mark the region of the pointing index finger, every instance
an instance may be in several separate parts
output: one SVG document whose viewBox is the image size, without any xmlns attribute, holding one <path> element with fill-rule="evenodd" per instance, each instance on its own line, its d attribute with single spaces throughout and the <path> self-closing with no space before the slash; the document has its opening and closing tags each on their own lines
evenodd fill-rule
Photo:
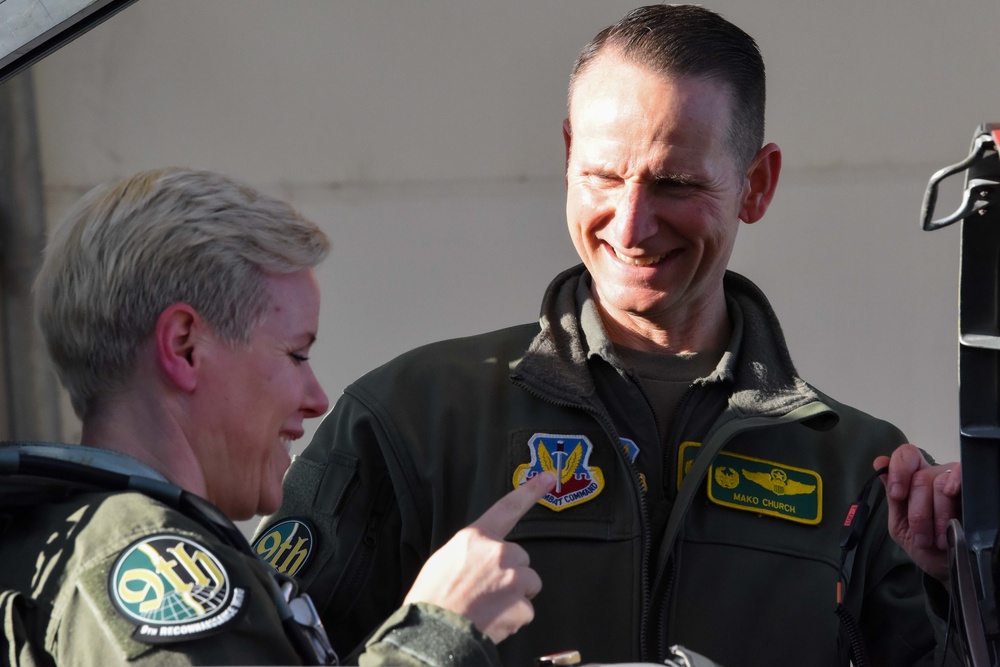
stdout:
<svg viewBox="0 0 1000 667">
<path fill-rule="evenodd" d="M 555 476 L 550 472 L 544 472 L 531 478 L 519 487 L 507 493 L 470 525 L 495 538 L 503 539 L 524 515 L 543 497 L 555 486 Z"/>
</svg>

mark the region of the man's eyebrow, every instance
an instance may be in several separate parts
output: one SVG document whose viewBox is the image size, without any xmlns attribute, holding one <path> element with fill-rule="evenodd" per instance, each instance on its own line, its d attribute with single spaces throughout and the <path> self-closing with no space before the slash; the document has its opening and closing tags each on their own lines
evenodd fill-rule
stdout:
<svg viewBox="0 0 1000 667">
<path fill-rule="evenodd" d="M 676 172 L 654 172 L 649 175 L 649 180 L 656 183 L 665 184 L 688 185 L 695 186 L 704 184 L 705 180 L 690 173 Z"/>
</svg>

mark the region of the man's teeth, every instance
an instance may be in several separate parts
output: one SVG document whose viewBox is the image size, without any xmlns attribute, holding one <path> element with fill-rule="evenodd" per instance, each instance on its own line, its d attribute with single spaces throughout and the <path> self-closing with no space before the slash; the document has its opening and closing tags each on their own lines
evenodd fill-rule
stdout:
<svg viewBox="0 0 1000 667">
<path fill-rule="evenodd" d="M 643 257 L 639 258 L 626 256 L 615 250 L 616 257 L 621 261 L 634 266 L 643 267 L 652 265 L 657 263 L 663 259 L 666 255 L 660 255 L 648 257 Z"/>
<path fill-rule="evenodd" d="M 293 441 L 289 438 L 281 437 L 280 441 L 282 448 L 287 452 L 285 453 L 290 453 L 291 446 Z"/>
</svg>

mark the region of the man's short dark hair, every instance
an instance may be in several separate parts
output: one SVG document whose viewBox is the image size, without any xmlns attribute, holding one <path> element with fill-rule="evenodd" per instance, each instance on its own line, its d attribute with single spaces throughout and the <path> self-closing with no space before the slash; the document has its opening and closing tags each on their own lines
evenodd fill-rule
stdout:
<svg viewBox="0 0 1000 667">
<path fill-rule="evenodd" d="M 634 9 L 613 25 L 602 30 L 580 53 L 572 70 L 569 89 L 570 104 L 577 79 L 600 54 L 612 52 L 626 61 L 670 78 L 697 77 L 714 79 L 726 85 L 732 93 L 732 117 L 728 131 L 733 154 L 742 175 L 764 142 L 765 74 L 763 59 L 753 38 L 715 12 L 693 5 L 653 5 Z"/>
</svg>

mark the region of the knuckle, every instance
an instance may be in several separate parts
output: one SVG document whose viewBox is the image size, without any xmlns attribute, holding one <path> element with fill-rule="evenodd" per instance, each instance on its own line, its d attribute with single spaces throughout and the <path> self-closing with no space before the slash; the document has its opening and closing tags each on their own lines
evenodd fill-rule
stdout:
<svg viewBox="0 0 1000 667">
<path fill-rule="evenodd" d="M 933 520 L 933 513 L 922 507 L 917 508 L 911 507 L 911 510 L 908 515 L 910 526 L 916 526 L 927 525 Z"/>
<path fill-rule="evenodd" d="M 914 473 L 911 479 L 911 488 L 917 490 L 932 488 L 938 475 L 933 469 L 927 468 Z"/>
</svg>

